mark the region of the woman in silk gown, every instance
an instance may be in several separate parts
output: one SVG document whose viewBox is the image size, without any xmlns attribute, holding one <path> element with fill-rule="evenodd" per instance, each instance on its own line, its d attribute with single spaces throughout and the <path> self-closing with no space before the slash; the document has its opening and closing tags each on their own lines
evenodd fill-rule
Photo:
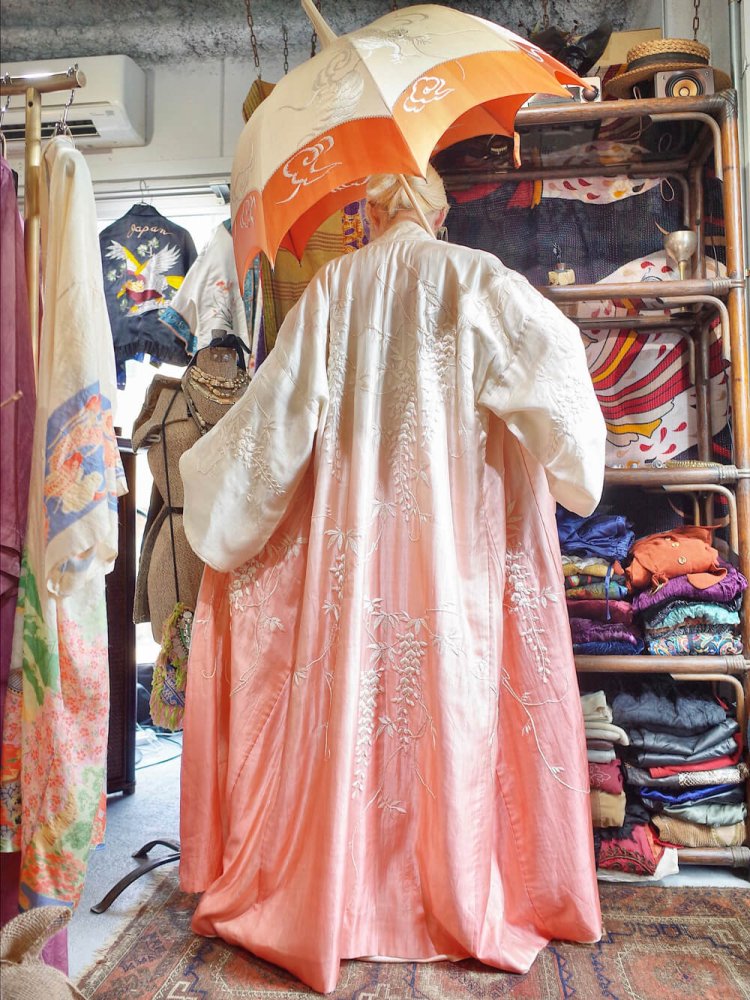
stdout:
<svg viewBox="0 0 750 1000">
<path fill-rule="evenodd" d="M 553 501 L 583 515 L 595 508 L 602 488 L 605 432 L 577 328 L 517 274 L 487 253 L 438 241 L 422 228 L 394 176 L 371 178 L 367 205 L 374 239 L 367 247 L 323 266 L 286 319 L 274 349 L 233 411 L 181 458 L 187 537 L 206 566 L 193 627 L 185 720 L 181 816 L 181 887 L 203 893 L 192 922 L 196 933 L 220 937 L 290 971 L 321 993 L 335 989 L 341 958 L 375 958 L 417 961 L 473 956 L 500 969 L 524 973 L 550 938 L 595 942 L 601 931 L 591 834 L 585 742 L 565 605 Z M 441 180 L 432 171 L 427 180 L 409 179 L 432 224 L 439 227 L 448 208 Z"/>
</svg>

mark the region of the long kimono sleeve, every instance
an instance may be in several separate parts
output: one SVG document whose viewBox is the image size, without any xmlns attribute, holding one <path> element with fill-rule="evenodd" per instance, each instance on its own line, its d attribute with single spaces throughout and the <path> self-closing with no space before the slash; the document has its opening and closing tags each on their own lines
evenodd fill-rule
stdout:
<svg viewBox="0 0 750 1000">
<path fill-rule="evenodd" d="M 514 435 L 544 467 L 551 493 L 566 508 L 581 515 L 589 515 L 599 502 L 603 485 L 606 428 L 588 371 L 584 347 L 577 327 L 522 277 L 506 274 L 501 281 L 490 282 L 487 327 L 480 339 L 479 385 L 478 402 L 503 420 Z"/>
<path fill-rule="evenodd" d="M 273 351 L 253 379 L 245 395 L 217 425 L 180 458 L 180 471 L 184 485 L 184 526 L 190 546 L 205 563 L 222 572 L 232 570 L 258 553 L 278 526 L 311 458 L 316 433 L 324 415 L 328 396 L 326 365 L 328 317 L 327 291 L 323 280 L 317 277 L 285 319 Z"/>
</svg>

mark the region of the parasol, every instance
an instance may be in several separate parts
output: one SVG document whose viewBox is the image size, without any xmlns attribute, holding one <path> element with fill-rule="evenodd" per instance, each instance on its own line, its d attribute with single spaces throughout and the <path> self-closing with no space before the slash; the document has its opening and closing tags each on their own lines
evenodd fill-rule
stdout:
<svg viewBox="0 0 750 1000">
<path fill-rule="evenodd" d="M 238 141 L 232 169 L 232 214 L 236 261 L 242 277 L 260 250 L 272 260 L 281 245 L 300 257 L 308 238 L 327 217 L 346 203 L 362 197 L 367 176 L 376 173 L 424 175 L 432 153 L 461 140 L 486 133 L 512 136 L 517 109 L 535 92 L 569 96 L 562 84 L 585 85 L 573 72 L 528 41 L 487 20 L 438 5 L 419 5 L 389 13 L 363 28 L 337 38 L 310 0 L 301 0 L 325 47 L 321 52 L 286 75 L 251 116 Z"/>
</svg>

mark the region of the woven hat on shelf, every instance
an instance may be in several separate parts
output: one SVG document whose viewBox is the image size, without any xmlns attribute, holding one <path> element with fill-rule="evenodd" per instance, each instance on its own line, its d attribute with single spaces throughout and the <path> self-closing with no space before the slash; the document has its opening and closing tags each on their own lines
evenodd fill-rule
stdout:
<svg viewBox="0 0 750 1000">
<path fill-rule="evenodd" d="M 605 90 L 608 95 L 618 98 L 626 98 L 630 96 L 631 88 L 641 82 L 652 79 L 657 72 L 670 71 L 691 70 L 709 67 L 710 51 L 708 47 L 694 40 L 669 38 L 643 42 L 628 50 L 626 69 L 605 84 Z M 731 77 L 723 71 L 713 68 L 715 91 L 732 87 Z"/>
</svg>

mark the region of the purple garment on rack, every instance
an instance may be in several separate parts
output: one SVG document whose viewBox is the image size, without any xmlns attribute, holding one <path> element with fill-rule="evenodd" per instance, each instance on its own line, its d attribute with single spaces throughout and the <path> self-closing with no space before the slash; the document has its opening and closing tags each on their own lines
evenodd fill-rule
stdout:
<svg viewBox="0 0 750 1000">
<path fill-rule="evenodd" d="M 7 162 L 0 157 L 0 323 L 0 403 L 8 400 L 19 390 L 23 396 L 0 407 L 0 440 L 2 444 L 2 476 L 0 480 L 0 736 L 9 670 L 16 599 L 26 522 L 35 408 L 35 383 L 24 258 L 23 233 L 12 172 Z"/>
<path fill-rule="evenodd" d="M 9 400 L 18 390 L 24 395 L 0 408 L 0 440 L 2 444 L 2 476 L 0 480 L 0 742 L 2 739 L 5 697 L 9 675 L 17 593 L 26 523 L 35 409 L 35 379 L 28 305 L 22 225 L 18 209 L 13 174 L 7 162 L 0 156 L 0 341 L 0 403 Z M 20 852 L 0 854 L 0 927 L 18 914 Z M 67 971 L 67 946 L 64 963 L 54 963 Z"/>
<path fill-rule="evenodd" d="M 696 589 L 688 580 L 686 576 L 673 577 L 655 592 L 641 591 L 633 596 L 633 611 L 640 612 L 657 608 L 676 599 L 720 603 L 729 603 L 747 588 L 747 580 L 735 567 L 719 558 L 719 564 L 728 571 L 723 579 L 703 590 Z"/>
<path fill-rule="evenodd" d="M 633 620 L 633 609 L 629 602 L 620 600 L 588 599 L 566 600 L 567 609 L 570 618 L 583 618 L 601 621 L 617 622 L 629 625 Z"/>
<path fill-rule="evenodd" d="M 267 354 L 265 332 L 265 326 L 263 317 L 261 317 L 260 324 L 258 342 L 256 350 L 255 372 L 257 372 L 259 368 L 266 358 Z"/>
</svg>

